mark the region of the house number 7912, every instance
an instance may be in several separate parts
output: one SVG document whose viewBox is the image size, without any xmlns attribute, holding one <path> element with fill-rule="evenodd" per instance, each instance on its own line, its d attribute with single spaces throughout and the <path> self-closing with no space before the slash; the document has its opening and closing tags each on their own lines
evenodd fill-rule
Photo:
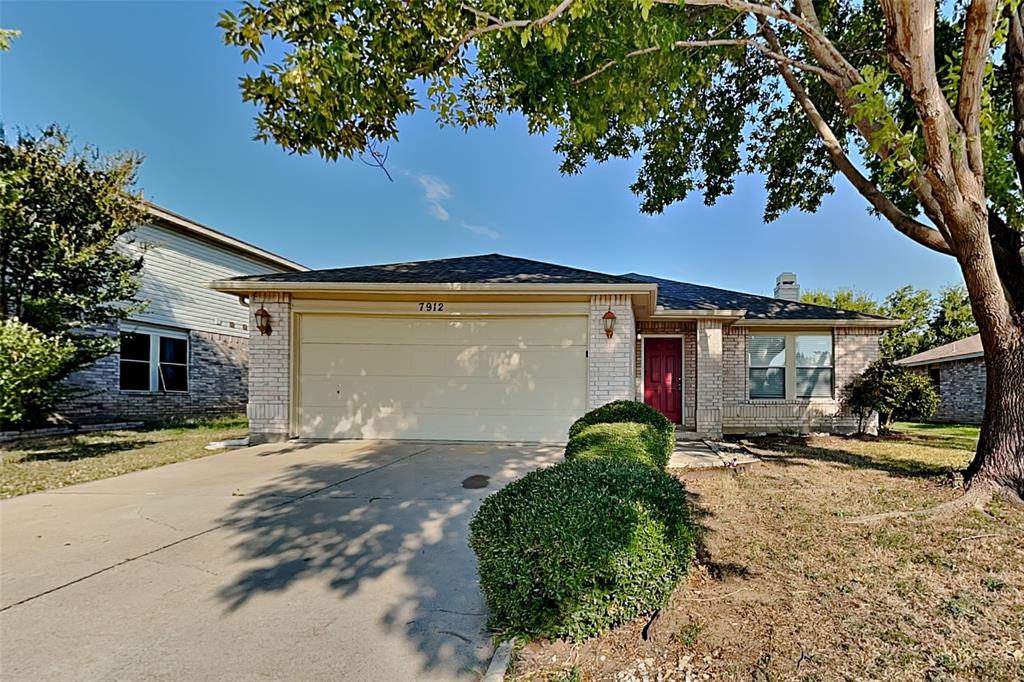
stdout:
<svg viewBox="0 0 1024 682">
<path fill-rule="evenodd" d="M 444 302 L 419 302 L 419 310 L 422 312 L 442 312 L 444 309 Z"/>
</svg>

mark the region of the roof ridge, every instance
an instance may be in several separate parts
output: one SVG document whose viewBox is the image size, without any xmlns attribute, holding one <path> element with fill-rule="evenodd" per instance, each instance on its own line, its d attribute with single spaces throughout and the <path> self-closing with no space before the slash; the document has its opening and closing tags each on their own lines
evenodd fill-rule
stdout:
<svg viewBox="0 0 1024 682">
<path fill-rule="evenodd" d="M 777 298 L 736 290 L 720 288 L 708 285 L 669 279 L 641 273 L 628 273 L 623 277 L 635 276 L 641 278 L 645 277 L 660 282 L 680 284 L 733 294 L 739 294 L 773 302 L 778 301 L 798 305 L 804 307 L 832 311 L 838 311 L 862 315 L 869 318 L 882 320 L 891 319 L 885 316 L 816 304 Z"/>
</svg>

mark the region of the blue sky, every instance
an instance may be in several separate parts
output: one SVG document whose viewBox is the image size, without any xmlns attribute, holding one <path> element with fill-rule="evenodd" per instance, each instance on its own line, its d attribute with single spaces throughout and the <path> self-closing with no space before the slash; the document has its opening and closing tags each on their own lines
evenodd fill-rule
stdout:
<svg viewBox="0 0 1024 682">
<path fill-rule="evenodd" d="M 148 198 L 170 209 L 315 268 L 498 252 L 615 273 L 634 271 L 757 293 L 770 293 L 777 273 L 793 269 L 806 289 L 851 286 L 880 296 L 906 283 L 933 289 L 962 280 L 954 260 L 926 251 L 865 212 L 865 202 L 842 181 L 818 214 L 790 213 L 768 226 L 761 221 L 764 193 L 759 177 L 740 178 L 735 194 L 708 208 L 697 195 L 657 216 L 644 216 L 629 189 L 636 163 L 623 161 L 592 167 L 579 176 L 561 177 L 551 139 L 529 136 L 522 120 L 508 119 L 496 130 L 459 131 L 438 129 L 429 110 L 401 122 L 399 142 L 391 144 L 389 164 L 396 182 L 359 162 L 292 156 L 275 146 L 253 141 L 252 107 L 241 102 L 236 81 L 243 68 L 236 50 L 224 46 L 215 21 L 228 2 L 28 2 L 5 0 L 0 6 L 0 25 L 24 33 L 0 59 L 0 119 L 9 130 L 57 122 L 68 127 L 78 142 L 90 142 L 106 152 L 133 148 L 146 156 L 139 183 Z"/>
</svg>

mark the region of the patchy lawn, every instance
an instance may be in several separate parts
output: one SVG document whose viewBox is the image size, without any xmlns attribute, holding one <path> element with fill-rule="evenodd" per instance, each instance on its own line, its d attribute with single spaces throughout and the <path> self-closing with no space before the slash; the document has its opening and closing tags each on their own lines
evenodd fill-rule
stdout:
<svg viewBox="0 0 1024 682">
<path fill-rule="evenodd" d="M 850 518 L 879 512 L 927 508 L 959 495 L 952 472 L 971 460 L 970 427 L 933 428 L 929 425 L 900 425 L 900 434 L 882 439 L 827 437 L 757 439 L 748 442 L 762 454 L 763 462 L 745 469 L 681 473 L 704 531 L 699 559 L 691 577 L 654 621 L 636 621 L 578 646 L 557 642 L 533 642 L 520 651 L 514 667 L 515 680 L 676 680 L 699 679 L 788 680 L 876 679 L 895 680 L 1024 680 L 1024 512 L 993 502 L 985 515 L 971 511 L 954 518 L 909 517 L 867 525 L 849 524 Z"/>
<path fill-rule="evenodd" d="M 211 441 L 244 437 L 247 433 L 247 422 L 243 417 L 201 421 L 197 424 L 149 430 L 121 431 L 27 439 L 0 445 L 0 498 L 4 498 L 106 478 L 130 472 L 215 454 L 203 448 Z"/>
<path fill-rule="evenodd" d="M 980 426 L 973 425 L 902 422 L 898 422 L 892 426 L 892 431 L 908 440 L 943 448 L 962 449 L 973 451 L 976 447 L 979 436 Z"/>
</svg>

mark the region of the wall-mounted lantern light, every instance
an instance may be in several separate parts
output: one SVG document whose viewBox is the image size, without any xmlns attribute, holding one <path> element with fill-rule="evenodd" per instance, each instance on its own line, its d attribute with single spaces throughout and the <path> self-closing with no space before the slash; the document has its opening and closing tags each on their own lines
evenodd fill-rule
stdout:
<svg viewBox="0 0 1024 682">
<path fill-rule="evenodd" d="M 616 320 L 616 316 L 610 309 L 604 314 L 602 319 L 605 332 L 607 337 L 609 338 L 613 337 Z"/>
<path fill-rule="evenodd" d="M 271 317 L 270 313 L 264 308 L 262 307 L 255 312 L 256 324 L 257 328 L 260 332 L 260 334 L 268 336 L 272 334 Z"/>
</svg>

